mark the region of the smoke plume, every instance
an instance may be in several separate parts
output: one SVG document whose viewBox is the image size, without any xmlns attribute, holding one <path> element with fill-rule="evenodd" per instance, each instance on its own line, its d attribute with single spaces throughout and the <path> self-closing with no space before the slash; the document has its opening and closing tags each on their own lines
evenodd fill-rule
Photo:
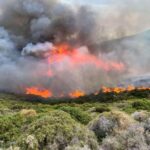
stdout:
<svg viewBox="0 0 150 150">
<path fill-rule="evenodd" d="M 26 93 L 26 88 L 35 87 L 42 89 L 48 89 L 54 96 L 69 95 L 68 93 L 78 90 L 88 93 L 94 92 L 104 86 L 112 86 L 118 84 L 127 77 L 140 75 L 149 73 L 149 69 L 150 51 L 147 39 L 150 37 L 147 32 L 140 34 L 140 32 L 147 30 L 150 26 L 148 19 L 149 19 L 149 0 L 135 0 L 131 1 L 127 0 L 116 1 L 110 0 L 105 3 L 98 1 L 92 3 L 83 1 L 51 0 L 0 0 L 0 90 L 4 90 L 9 92 L 22 93 Z"/>
</svg>

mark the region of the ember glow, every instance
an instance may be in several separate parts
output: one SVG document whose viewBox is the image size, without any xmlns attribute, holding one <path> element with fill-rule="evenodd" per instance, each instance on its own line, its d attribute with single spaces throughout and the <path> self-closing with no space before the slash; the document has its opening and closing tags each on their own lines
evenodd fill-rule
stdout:
<svg viewBox="0 0 150 150">
<path fill-rule="evenodd" d="M 39 96 L 45 98 L 53 97 L 52 96 L 52 92 L 48 90 L 44 89 L 40 89 L 36 87 L 32 87 L 30 88 L 26 88 L 26 94 L 29 95 L 34 95 Z"/>
</svg>

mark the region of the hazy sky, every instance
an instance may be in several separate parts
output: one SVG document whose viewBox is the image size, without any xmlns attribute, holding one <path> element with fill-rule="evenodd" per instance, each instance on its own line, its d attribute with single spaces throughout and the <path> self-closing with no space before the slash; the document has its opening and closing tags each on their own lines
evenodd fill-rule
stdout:
<svg viewBox="0 0 150 150">
<path fill-rule="evenodd" d="M 130 29 L 131 27 L 131 33 L 133 29 L 134 30 L 136 30 L 132 33 L 140 31 L 139 32 L 149 29 L 150 29 L 150 10 L 149 8 L 150 4 L 150 0 L 63 0 L 61 1 L 72 2 L 78 4 L 85 4 L 91 6 L 97 6 L 98 10 L 101 14 L 104 14 L 103 17 L 108 17 L 107 19 L 109 20 L 110 18 L 111 22 L 111 26 L 116 22 L 119 24 L 123 23 L 122 24 L 121 26 L 129 26 Z M 116 19 L 117 17 L 118 19 L 118 20 Z"/>
<path fill-rule="evenodd" d="M 97 21 L 99 21 L 101 20 L 103 26 L 106 26 L 107 30 L 111 30 L 108 32 L 114 32 L 119 28 L 123 27 L 124 29 L 122 30 L 128 30 L 124 32 L 126 32 L 130 34 L 144 31 L 145 30 L 150 29 L 150 10 L 149 8 L 150 4 L 150 0 L 59 0 L 61 1 L 73 4 L 81 5 L 79 4 L 93 6 L 98 10 L 96 11 L 100 14 L 100 18 L 97 17 Z M 1 4 L 6 2 L 2 0 L 0 0 L 0 13 L 1 13 L 1 9 L 3 9 L 3 7 Z"/>
</svg>

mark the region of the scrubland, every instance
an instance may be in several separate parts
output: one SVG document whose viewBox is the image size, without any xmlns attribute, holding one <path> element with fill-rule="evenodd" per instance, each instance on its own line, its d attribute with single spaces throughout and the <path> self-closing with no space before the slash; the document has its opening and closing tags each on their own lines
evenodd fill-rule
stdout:
<svg viewBox="0 0 150 150">
<path fill-rule="evenodd" d="M 118 96 L 112 93 L 108 95 L 102 95 L 100 94 L 96 96 L 92 95 L 72 100 L 68 99 L 58 100 L 55 99 L 51 100 L 42 99 L 34 97 L 27 97 L 19 95 L 0 93 L 0 148 L 6 150 L 150 150 L 150 102 L 149 93 L 134 93 L 119 95 Z"/>
</svg>

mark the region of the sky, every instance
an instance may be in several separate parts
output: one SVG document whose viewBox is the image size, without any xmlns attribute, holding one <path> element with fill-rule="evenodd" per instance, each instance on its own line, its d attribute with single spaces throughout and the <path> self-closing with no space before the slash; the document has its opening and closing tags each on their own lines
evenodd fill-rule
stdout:
<svg viewBox="0 0 150 150">
<path fill-rule="evenodd" d="M 118 24 L 124 23 L 120 26 L 129 26 L 133 32 L 133 33 L 138 32 L 142 32 L 150 29 L 150 10 L 149 8 L 150 4 L 150 0 L 66 0 L 64 1 L 72 2 L 78 4 L 83 4 L 91 6 L 97 6 L 94 8 L 98 8 L 98 11 L 102 14 L 105 19 L 106 16 L 106 20 L 111 20 L 111 25 L 116 23 L 120 23 Z M 116 19 L 118 16 L 118 20 Z M 110 27 L 111 29 L 111 26 Z"/>
<path fill-rule="evenodd" d="M 150 4 L 150 0 L 59 0 L 61 1 L 78 5 L 88 5 L 96 8 L 100 15 L 101 13 L 100 19 L 98 18 L 96 19 L 100 20 L 101 18 L 105 20 L 102 20 L 102 21 L 106 26 L 111 33 L 111 27 L 113 31 L 117 29 L 119 27 L 124 26 L 125 30 L 129 30 L 126 32 L 130 34 L 134 34 L 138 32 L 142 32 L 146 30 L 150 29 L 150 10 L 149 8 Z M 1 1 L 2 3 L 5 1 L 1 0 L 0 1 L 0 8 L 1 6 Z M 0 14 L 1 12 L 1 7 L 0 9 Z"/>
</svg>

